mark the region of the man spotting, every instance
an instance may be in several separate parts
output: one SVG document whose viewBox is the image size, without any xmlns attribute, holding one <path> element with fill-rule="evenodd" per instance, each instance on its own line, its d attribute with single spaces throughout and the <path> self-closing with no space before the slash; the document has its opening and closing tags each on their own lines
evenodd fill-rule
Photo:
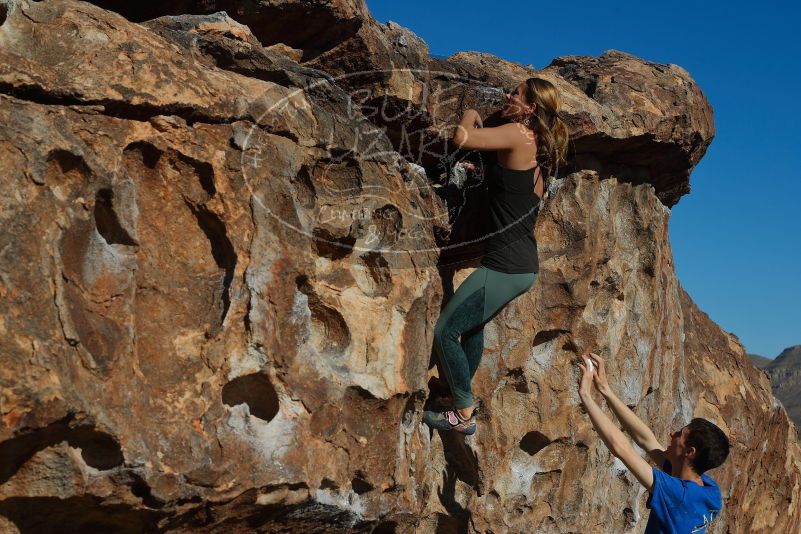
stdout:
<svg viewBox="0 0 801 534">
<path fill-rule="evenodd" d="M 730 445 L 727 437 L 720 428 L 705 419 L 695 418 L 688 424 L 670 434 L 670 445 L 666 448 L 661 445 L 652 431 L 616 396 L 607 383 L 603 358 L 593 353 L 582 357 L 583 363 L 578 364 L 583 372 L 580 382 L 579 395 L 596 430 L 613 455 L 620 459 L 650 494 L 645 505 L 651 510 L 644 534 L 679 534 L 704 533 L 721 510 L 722 499 L 718 484 L 704 473 L 722 464 L 728 455 Z M 591 396 L 593 382 L 626 431 L 661 469 L 651 466 L 635 451 L 627 437 L 604 413 Z"/>
</svg>

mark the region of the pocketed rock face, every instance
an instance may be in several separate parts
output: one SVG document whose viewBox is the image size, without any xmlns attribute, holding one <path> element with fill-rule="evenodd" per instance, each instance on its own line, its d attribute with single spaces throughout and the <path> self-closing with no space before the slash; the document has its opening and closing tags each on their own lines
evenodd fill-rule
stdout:
<svg viewBox="0 0 801 534">
<path fill-rule="evenodd" d="M 555 85 L 562 101 L 560 116 L 569 127 L 571 138 L 569 172 L 585 169 L 596 170 L 603 179 L 615 175 L 620 180 L 635 184 L 647 183 L 653 186 L 660 201 L 669 208 L 690 190 L 689 174 L 705 152 L 715 134 L 712 110 L 701 89 L 684 69 L 676 65 L 654 63 L 620 51 L 609 50 L 598 56 L 569 56 L 556 58 L 545 68 L 539 71 L 506 61 L 490 54 L 474 52 L 460 52 L 445 59 L 431 57 L 425 71 L 415 76 L 429 91 L 405 91 L 406 98 L 398 91 L 394 108 L 402 109 L 409 104 L 426 110 L 428 114 L 413 115 L 412 125 L 425 124 L 432 134 L 452 134 L 455 115 L 458 119 L 466 108 L 475 108 L 484 117 L 484 126 L 494 126 L 499 122 L 500 98 L 499 88 L 513 87 L 523 79 L 533 76 L 545 78 Z M 436 88 L 455 85 L 454 79 L 464 86 L 456 95 Z M 382 86 L 375 86 L 372 91 L 383 95 Z"/>
<path fill-rule="evenodd" d="M 746 361 L 741 345 L 695 307 L 675 279 L 660 189 L 608 171 L 621 168 L 600 145 L 593 164 L 560 177 L 537 224 L 542 270 L 535 286 L 503 310 L 485 329 L 485 353 L 473 390 L 486 403 L 476 436 L 466 439 L 427 431 L 420 418 L 437 370 L 430 362 L 433 329 L 445 290 L 436 267 L 439 230 L 449 230 L 448 209 L 418 168 L 399 156 L 393 129 L 351 107 L 345 89 L 324 72 L 336 59 L 322 52 L 302 65 L 286 46 L 262 47 L 248 30 L 225 16 L 163 18 L 140 25 L 91 4 L 62 0 L 35 3 L 0 0 L 0 219 L 0 528 L 27 532 L 107 530 L 117 532 L 638 532 L 645 525 L 645 493 L 604 448 L 578 405 L 574 357 L 586 348 L 602 349 L 619 394 L 664 438 L 695 415 L 712 418 L 734 437 L 735 446 L 728 464 L 711 473 L 723 487 L 727 507 L 712 532 L 791 531 L 799 529 L 799 450 L 785 412 L 772 398 L 766 378 Z M 506 83 L 523 67 L 479 61 L 469 55 L 442 64 Z M 678 118 L 671 139 L 691 139 L 701 130 L 699 145 L 673 141 L 690 167 L 712 136 L 695 123 L 682 131 Z M 631 112 L 610 97 L 608 124 L 626 124 Z M 336 21 L 356 19 L 345 3 L 322 3 Z M 592 104 L 573 73 L 559 84 Z M 402 102 L 400 82 L 382 86 L 395 104 Z M 378 65 L 384 60 L 366 47 L 360 61 Z M 627 140 L 627 125 L 602 134 Z M 470 95 L 487 85 L 475 80 L 463 89 Z M 422 121 L 445 123 L 441 109 Z M 315 47 L 306 42 L 285 44 L 308 51 Z M 402 40 L 387 40 L 393 55 Z M 456 271 L 455 286 L 470 272 Z M 591 62 L 603 75 L 605 61 Z M 577 135 L 593 136 L 572 123 Z"/>
<path fill-rule="evenodd" d="M 510 532 L 640 532 L 648 518 L 647 493 L 598 438 L 577 398 L 576 356 L 587 350 L 598 350 L 606 358 L 613 386 L 620 398 L 653 428 L 663 445 L 669 443 L 669 433 L 688 423 L 692 417 L 704 417 L 718 424 L 733 441 L 731 454 L 726 464 L 708 473 L 721 484 L 725 513 L 710 532 L 796 531 L 799 525 L 801 454 L 785 410 L 774 400 L 765 376 L 749 362 L 741 344 L 698 310 L 676 280 L 668 238 L 668 213 L 649 187 L 620 183 L 614 178 L 600 180 L 595 171 L 581 171 L 556 182 L 554 195 L 536 223 L 541 271 L 534 288 L 514 301 L 485 327 L 485 356 L 473 382 L 473 393 L 485 403 L 485 413 L 479 417 L 479 433 L 464 444 L 445 436 L 431 444 L 443 449 L 433 456 L 455 496 L 436 504 L 437 524 L 472 525 L 477 532 L 497 531 L 500 524 Z M 455 286 L 471 271 L 458 271 Z"/>
<path fill-rule="evenodd" d="M 677 65 L 651 62 L 618 50 L 609 50 L 598 56 L 560 56 L 540 71 L 479 52 L 459 52 L 445 59 L 429 57 L 427 44 L 410 30 L 390 21 L 383 24 L 374 19 L 362 0 L 306 2 L 301 0 L 243 2 L 237 0 L 146 2 L 133 3 L 116 0 L 95 0 L 95 4 L 118 12 L 137 22 L 164 15 L 207 14 L 222 10 L 237 23 L 248 25 L 262 45 L 284 44 L 295 49 L 292 53 L 305 67 L 322 70 L 338 78 L 338 85 L 355 92 L 354 99 L 370 111 L 370 119 L 386 130 L 395 148 L 408 159 L 429 168 L 437 158 L 455 150 L 442 137 L 451 138 L 455 118 L 468 106 L 479 110 L 489 127 L 499 121 L 499 88 L 509 88 L 528 76 L 542 76 L 555 84 L 563 100 L 562 117 L 571 129 L 571 170 L 594 169 L 605 179 L 613 175 L 623 182 L 652 184 L 660 200 L 669 207 L 690 191 L 689 176 L 715 135 L 712 109 L 698 85 L 684 69 Z M 209 21 L 201 34 L 215 33 L 213 45 L 193 47 L 218 58 L 218 65 L 259 77 L 252 64 L 263 65 L 276 51 L 254 53 L 250 48 L 228 42 L 229 53 L 221 53 L 219 39 L 242 34 L 238 29 L 225 31 L 218 21 Z M 171 26 L 162 20 L 149 25 L 158 27 Z"/>
<path fill-rule="evenodd" d="M 575 165 L 580 168 L 594 168 L 604 175 L 614 174 L 634 183 L 651 183 L 661 201 L 668 206 L 675 204 L 683 194 L 689 193 L 689 174 L 704 154 L 715 133 L 711 107 L 698 86 L 684 69 L 677 65 L 649 62 L 620 51 L 607 51 L 599 57 L 569 56 L 556 58 L 543 72 L 556 75 L 583 91 L 591 100 L 591 106 L 585 106 L 585 100 L 567 99 L 571 132 L 575 132 Z"/>
<path fill-rule="evenodd" d="M 140 22 L 166 15 L 180 15 L 184 14 L 205 15 L 224 10 L 238 22 L 249 27 L 257 39 L 264 45 L 283 43 L 288 46 L 303 50 L 303 58 L 307 60 L 314 58 L 354 36 L 371 17 L 364 0 L 316 0 L 312 2 L 300 0 L 180 0 L 129 2 L 125 0 L 92 0 L 93 4 L 121 14 L 132 21 Z"/>
<path fill-rule="evenodd" d="M 734 446 L 726 466 L 712 472 L 722 488 L 727 488 L 728 499 L 723 522 L 743 532 L 797 532 L 801 527 L 799 504 L 801 497 L 801 457 L 796 427 L 783 407 L 772 394 L 768 378 L 757 368 L 751 364 L 743 347 L 735 337 L 723 331 L 691 301 L 689 295 L 681 291 L 681 307 L 685 322 L 685 351 L 687 355 L 688 389 L 694 402 L 694 414 L 723 422 L 722 428 L 734 437 Z"/>
<path fill-rule="evenodd" d="M 0 97 L 2 194 L 1 376 L 0 511 L 23 531 L 79 530 L 89 523 L 111 530 L 137 531 L 154 526 L 174 531 L 218 528 L 206 509 L 235 507 L 244 532 L 251 521 L 280 524 L 295 506 L 306 528 L 376 523 L 382 513 L 411 514 L 417 506 L 415 466 L 425 459 L 420 437 L 406 445 L 400 421 L 419 415 L 418 399 L 425 387 L 432 325 L 441 296 L 434 255 L 408 257 L 409 238 L 432 250 L 431 222 L 411 238 L 403 234 L 442 209 L 436 196 L 420 190 L 425 178 L 393 154 L 383 134 L 368 140 L 373 155 L 357 151 L 358 117 L 348 117 L 341 90 L 323 83 L 316 93 L 292 95 L 284 86 L 207 66 L 186 51 L 139 25 L 83 2 L 14 3 L 1 28 L 3 93 Z M 374 227 L 385 251 L 371 248 Z M 328 253 L 340 243 L 348 245 L 344 254 Z M 85 64 L 58 61 L 75 55 Z"/>
</svg>

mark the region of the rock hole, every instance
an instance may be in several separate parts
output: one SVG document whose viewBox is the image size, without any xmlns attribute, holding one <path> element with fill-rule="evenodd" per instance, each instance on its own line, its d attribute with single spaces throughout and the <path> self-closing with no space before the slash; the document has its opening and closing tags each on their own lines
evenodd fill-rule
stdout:
<svg viewBox="0 0 801 534">
<path fill-rule="evenodd" d="M 366 413 L 375 411 L 382 412 L 387 412 L 387 403 L 385 399 L 379 399 L 366 389 L 359 386 L 348 386 L 345 390 L 342 400 L 343 408 L 350 413 L 359 414 L 363 418 L 367 417 Z"/>
<path fill-rule="evenodd" d="M 314 189 L 318 190 L 322 194 L 334 197 L 354 197 L 360 194 L 362 190 L 362 173 L 357 161 L 350 159 L 343 162 L 339 161 L 337 162 L 319 161 L 313 168 L 311 172 L 311 176 Z"/>
<path fill-rule="evenodd" d="M 6 20 L 7 18 L 8 9 L 6 5 L 4 4 L 0 4 L 0 26 L 2 26 Z"/>
<path fill-rule="evenodd" d="M 93 220 L 79 220 L 65 231 L 59 245 L 62 263 L 61 275 L 64 280 L 62 294 L 66 307 L 65 314 L 73 327 L 70 331 L 62 329 L 65 338 L 72 346 L 82 344 L 91 356 L 91 360 L 81 358 L 82 365 L 91 371 L 102 375 L 111 369 L 130 339 L 124 325 L 127 315 L 124 310 L 112 303 L 108 304 L 117 289 L 120 278 L 105 279 L 91 283 L 93 287 L 91 296 L 83 290 L 81 282 L 87 281 L 85 267 L 88 261 L 95 265 L 96 258 L 92 258 L 88 248 L 91 239 L 103 240 L 94 237 L 98 230 Z"/>
<path fill-rule="evenodd" d="M 175 499 L 175 504 L 180 506 L 181 505 L 191 503 L 198 503 L 203 502 L 203 498 L 199 495 L 194 495 L 190 497 L 186 497 Z"/>
<path fill-rule="evenodd" d="M 332 480 L 327 478 L 323 478 L 321 482 L 320 487 L 322 489 L 334 490 L 338 490 L 339 488 L 338 484 Z"/>
<path fill-rule="evenodd" d="M 583 89 L 585 93 L 589 98 L 593 98 L 595 93 L 597 89 L 598 84 L 597 80 L 590 80 Z"/>
<path fill-rule="evenodd" d="M 201 186 L 208 195 L 211 196 L 215 195 L 216 191 L 214 176 L 213 166 L 207 162 L 199 161 L 184 154 L 178 152 L 178 158 L 192 167 L 199 180 Z"/>
<path fill-rule="evenodd" d="M 533 342 L 533 346 L 537 346 L 548 342 L 554 339 L 563 334 L 571 333 L 569 330 L 557 329 L 553 329 L 551 330 L 547 330 L 541 331 L 536 334 Z"/>
<path fill-rule="evenodd" d="M 373 394 L 366 389 L 359 386 L 349 386 L 347 389 L 346 396 L 350 396 L 353 395 L 361 399 L 366 400 L 375 400 L 376 398 Z"/>
<path fill-rule="evenodd" d="M 334 355 L 340 354 L 350 345 L 351 339 L 350 332 L 344 317 L 335 309 L 321 302 L 319 298 L 314 291 L 306 275 L 296 276 L 296 284 L 299 291 L 307 295 L 311 318 L 311 344 L 319 354 Z"/>
<path fill-rule="evenodd" d="M 188 206 L 196 218 L 198 225 L 208 239 L 211 247 L 212 255 L 218 267 L 224 270 L 222 293 L 223 310 L 220 319 L 220 326 L 223 323 L 230 305 L 230 286 L 232 281 L 237 260 L 237 256 L 231 243 L 227 236 L 227 231 L 225 225 L 216 214 L 207 209 L 205 205 L 196 206 L 191 203 L 187 202 Z"/>
<path fill-rule="evenodd" d="M 67 174 L 72 171 L 80 168 L 86 165 L 82 157 L 62 149 L 56 149 L 49 153 L 47 159 L 48 162 L 54 162 L 62 173 Z"/>
<path fill-rule="evenodd" d="M 158 521 L 165 516 L 163 512 L 150 510 L 136 509 L 127 504 L 119 503 L 111 505 L 102 504 L 101 499 L 92 495 L 65 497 L 11 497 L 0 501 L 0 514 L 11 520 L 22 533 L 100 533 L 131 534 L 159 531 L 156 527 Z"/>
<path fill-rule="evenodd" d="M 62 149 L 57 149 L 50 152 L 46 158 L 47 164 L 45 175 L 44 183 L 54 183 L 63 182 L 65 178 L 69 180 L 73 180 L 81 184 L 87 182 L 92 173 L 82 157 Z"/>
<path fill-rule="evenodd" d="M 90 427 L 78 427 L 73 429 L 67 439 L 72 446 L 81 448 L 82 452 L 82 456 L 88 465 L 100 470 L 110 469 L 123 463 L 123 457 L 120 446 L 114 438 L 106 433 L 100 432 Z"/>
<path fill-rule="evenodd" d="M 138 141 L 125 146 L 124 153 L 128 156 L 133 155 L 130 153 L 139 153 L 139 158 L 147 168 L 151 169 L 155 169 L 163 152 L 153 145 L 143 141 Z"/>
<path fill-rule="evenodd" d="M 318 255 L 333 260 L 337 260 L 347 256 L 352 252 L 356 238 L 349 235 L 338 236 L 326 228 L 318 227 L 313 230 L 313 248 Z"/>
<path fill-rule="evenodd" d="M 378 524 L 371 532 L 371 534 L 394 534 L 397 532 L 398 524 L 394 521 L 385 521 Z"/>
<path fill-rule="evenodd" d="M 469 512 L 460 507 L 454 496 L 446 495 L 439 499 L 445 502 L 450 508 L 447 513 L 437 512 L 435 516 L 436 520 L 435 534 L 462 534 L 468 532 L 471 521 Z M 519 515 L 522 515 L 522 510 Z"/>
<path fill-rule="evenodd" d="M 316 192 L 307 166 L 304 165 L 300 170 L 297 176 L 293 179 L 290 182 L 294 189 L 295 197 L 301 206 L 307 209 L 312 209 L 316 204 Z"/>
<path fill-rule="evenodd" d="M 369 276 L 356 276 L 356 281 L 364 293 L 371 297 L 383 297 L 388 295 L 392 288 L 392 279 L 389 265 L 384 256 L 376 252 L 369 252 L 359 257 L 362 263 L 361 267 L 357 266 L 358 272 L 367 274 Z"/>
<path fill-rule="evenodd" d="M 135 473 L 130 473 L 132 479 L 131 490 L 132 494 L 140 498 L 143 504 L 151 508 L 160 508 L 164 506 L 164 503 L 153 496 L 150 487 L 142 477 Z"/>
<path fill-rule="evenodd" d="M 520 449 L 532 456 L 536 454 L 551 443 L 551 440 L 541 433 L 537 431 L 531 431 L 524 435 L 519 444 Z"/>
<path fill-rule="evenodd" d="M 0 443 L 0 484 L 4 483 L 10 478 L 37 452 L 66 440 L 70 446 L 81 449 L 82 456 L 87 465 L 100 470 L 105 470 L 113 468 L 122 464 L 124 460 L 119 443 L 109 434 L 96 430 L 91 426 L 72 426 L 74 416 L 70 415 L 61 420 L 36 431 L 18 436 Z"/>
<path fill-rule="evenodd" d="M 572 352 L 578 355 L 579 351 L 579 350 L 576 344 L 571 340 L 568 340 L 563 344 L 562 349 L 563 351 Z"/>
<path fill-rule="evenodd" d="M 627 530 L 633 528 L 636 523 L 634 513 L 632 509 L 626 506 L 623 511 L 623 519 L 624 521 L 623 528 Z"/>
<path fill-rule="evenodd" d="M 370 491 L 374 489 L 374 486 L 365 480 L 365 475 L 361 472 L 357 472 L 355 477 L 352 479 L 351 484 L 353 491 L 358 494 L 361 495 Z"/>
<path fill-rule="evenodd" d="M 96 194 L 94 209 L 94 215 L 97 229 L 108 245 L 115 244 L 119 244 L 129 246 L 137 246 L 138 244 L 122 226 L 114 209 L 113 202 L 113 191 L 110 189 L 99 189 Z"/>
<path fill-rule="evenodd" d="M 313 290 L 309 281 L 309 276 L 303 274 L 296 276 L 295 281 L 296 286 L 298 290 L 308 296 L 311 293 L 313 293 Z"/>
<path fill-rule="evenodd" d="M 239 377 L 227 383 L 222 390 L 222 400 L 226 405 L 233 406 L 244 403 L 248 405 L 251 415 L 258 418 L 269 422 L 277 415 L 279 408 L 279 400 L 275 389 L 265 373 L 254 373 Z"/>
<path fill-rule="evenodd" d="M 459 480 L 471 487 L 475 491 L 483 494 L 481 487 L 483 483 L 477 452 L 470 443 L 465 441 L 465 437 L 455 432 L 438 431 L 442 444 L 446 465 L 445 469 L 442 473 L 444 482 L 448 488 L 443 488 L 444 492 L 450 492 L 451 497 L 455 497 L 455 482 Z"/>
<path fill-rule="evenodd" d="M 604 280 L 605 283 L 610 292 L 614 293 L 619 291 L 620 287 L 619 287 L 621 282 L 619 273 L 613 272 L 608 275 Z"/>
<path fill-rule="evenodd" d="M 510 383 L 513 384 L 515 391 L 522 393 L 530 393 L 527 380 L 525 376 L 522 368 L 513 368 L 508 371 L 507 375 L 510 379 Z"/>
<path fill-rule="evenodd" d="M 515 378 L 519 378 L 524 376 L 524 372 L 522 368 L 518 367 L 510 369 L 507 372 L 507 376 Z"/>
</svg>

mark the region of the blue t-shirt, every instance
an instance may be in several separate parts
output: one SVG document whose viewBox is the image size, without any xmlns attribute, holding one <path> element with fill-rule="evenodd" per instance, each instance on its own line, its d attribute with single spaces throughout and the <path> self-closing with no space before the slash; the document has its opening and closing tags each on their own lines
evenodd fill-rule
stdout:
<svg viewBox="0 0 801 534">
<path fill-rule="evenodd" d="M 722 502 L 721 494 L 717 483 L 705 474 L 700 475 L 705 485 L 701 486 L 693 481 L 684 480 L 671 476 L 672 468 L 670 462 L 666 460 L 663 465 L 663 471 L 653 467 L 654 484 L 645 506 L 651 510 L 644 534 L 692 534 L 704 533 L 721 510 Z"/>
</svg>

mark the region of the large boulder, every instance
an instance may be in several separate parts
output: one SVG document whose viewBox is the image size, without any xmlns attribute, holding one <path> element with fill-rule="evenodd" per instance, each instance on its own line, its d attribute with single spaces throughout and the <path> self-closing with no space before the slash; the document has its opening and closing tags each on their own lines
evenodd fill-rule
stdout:
<svg viewBox="0 0 801 534">
<path fill-rule="evenodd" d="M 657 64 L 617 50 L 609 50 L 598 56 L 560 56 L 540 71 L 479 52 L 459 52 L 447 58 L 429 57 L 427 45 L 413 32 L 391 21 L 383 24 L 375 20 L 361 0 L 305 2 L 298 0 L 261 0 L 257 2 L 175 0 L 166 3 L 144 2 L 134 3 L 103 0 L 94 2 L 139 22 L 158 15 L 207 14 L 224 9 L 231 18 L 250 27 L 254 37 L 264 45 L 281 44 L 297 50 L 296 59 L 307 67 L 322 70 L 336 77 L 340 86 L 358 94 L 357 103 L 374 112 L 374 121 L 386 130 L 397 151 L 427 168 L 454 149 L 448 145 L 454 116 L 471 106 L 490 118 L 488 125 L 495 125 L 500 107 L 499 89 L 510 87 L 528 76 L 541 76 L 555 83 L 563 99 L 562 117 L 569 126 L 571 137 L 571 165 L 565 173 L 591 168 L 604 177 L 613 175 L 626 182 L 652 184 L 659 199 L 670 208 L 690 191 L 689 175 L 706 151 L 715 134 L 712 109 L 703 92 L 685 69 L 673 64 Z M 249 63 L 249 59 L 222 60 L 226 63 Z M 217 29 L 215 33 L 230 36 L 231 32 Z M 244 56 L 253 55 L 250 46 Z"/>
<path fill-rule="evenodd" d="M 613 386 L 662 438 L 694 416 L 709 417 L 729 433 L 735 443 L 729 461 L 711 474 L 723 487 L 725 511 L 711 531 L 795 531 L 801 526 L 801 455 L 788 414 L 772 397 L 766 376 L 748 362 L 740 343 L 697 309 L 676 279 L 668 237 L 669 204 L 713 135 L 700 92 L 686 73 L 611 51 L 599 58 L 561 59 L 540 73 L 559 84 L 575 144 L 588 148 L 555 181 L 536 228 L 542 266 L 537 283 L 486 325 L 484 357 L 473 388 L 484 404 L 477 435 L 466 439 L 429 431 L 420 418 L 443 388 L 431 350 L 433 327 L 444 301 L 475 264 L 476 254 L 445 252 L 471 249 L 453 236 L 480 234 L 481 186 L 464 195 L 449 194 L 480 181 L 478 174 L 458 183 L 438 184 L 417 150 L 400 146 L 404 124 L 412 121 L 426 139 L 447 147 L 447 124 L 466 106 L 493 112 L 492 88 L 527 75 L 531 69 L 472 52 L 441 59 L 407 54 L 410 66 L 424 60 L 421 71 L 402 70 L 385 78 L 353 78 L 327 50 L 354 45 L 365 65 L 385 64 L 369 43 L 387 45 L 390 55 L 405 53 L 399 40 L 373 41 L 362 34 L 322 43 L 267 41 L 255 22 L 246 23 L 232 10 L 191 13 L 146 12 L 139 24 L 91 4 L 70 0 L 0 1 L 0 25 L 0 285 L 0 528 L 13 532 L 89 531 L 140 532 L 492 532 L 639 531 L 646 521 L 645 492 L 609 453 L 577 402 L 575 357 L 588 348 L 605 354 Z M 352 104 L 358 91 L 371 104 L 421 102 L 432 87 L 450 91 L 461 100 L 394 119 Z M 309 8 L 343 10 L 330 20 L 369 19 L 361 4 L 312 3 Z M 619 149 L 628 142 L 652 150 L 649 164 Z M 623 88 L 643 83 L 642 97 Z M 665 168 L 671 152 L 681 161 Z"/>
<path fill-rule="evenodd" d="M 308 60 L 336 47 L 356 34 L 366 21 L 372 18 L 363 0 L 168 0 L 131 2 L 124 0 L 91 0 L 96 5 L 121 14 L 133 22 L 140 22 L 166 15 L 205 15 L 224 10 L 237 21 L 249 27 L 257 39 L 264 45 L 283 43 L 291 47 L 303 50 L 303 58 Z"/>
</svg>

